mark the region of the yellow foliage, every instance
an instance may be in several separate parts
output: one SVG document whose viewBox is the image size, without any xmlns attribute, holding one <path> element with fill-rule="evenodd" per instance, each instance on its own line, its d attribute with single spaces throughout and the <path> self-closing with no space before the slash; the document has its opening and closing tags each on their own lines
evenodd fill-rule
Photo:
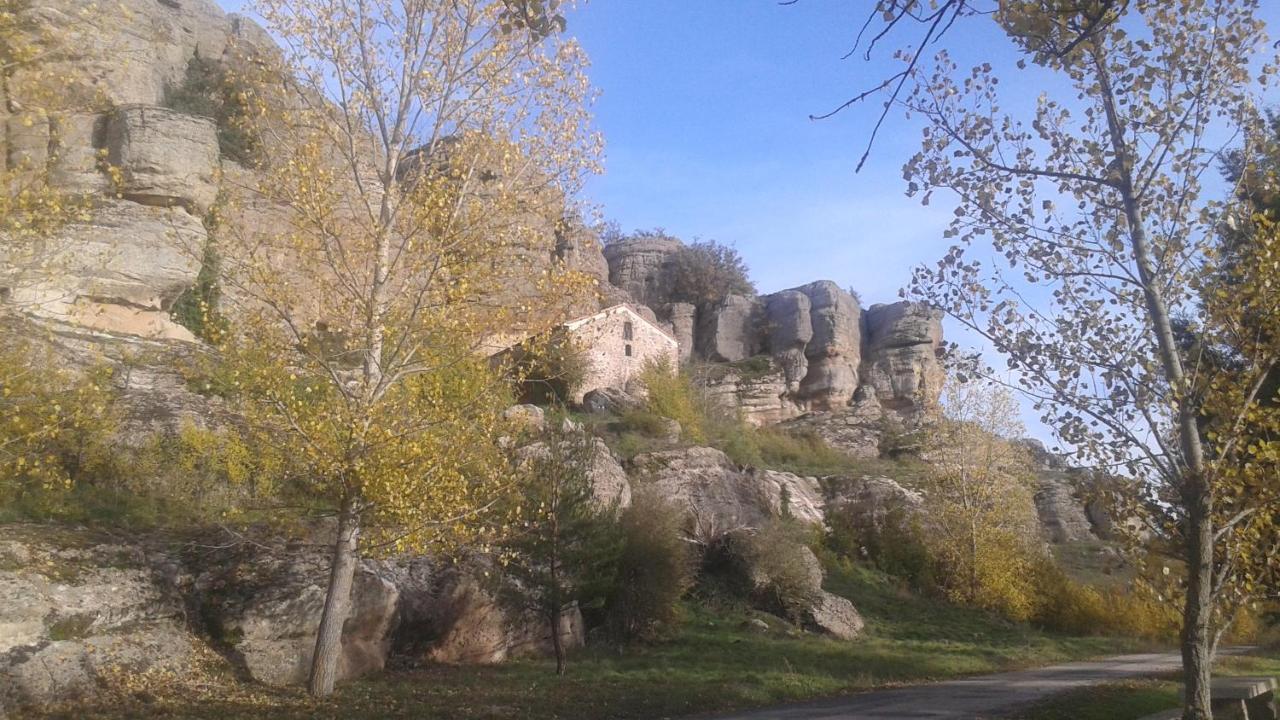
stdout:
<svg viewBox="0 0 1280 720">
<path fill-rule="evenodd" d="M 680 422 L 683 438 L 694 443 L 706 442 L 706 412 L 697 400 L 697 392 L 690 377 L 674 368 L 667 361 L 651 361 L 645 365 L 640 378 L 648 394 L 647 402 L 649 411 Z"/>
</svg>

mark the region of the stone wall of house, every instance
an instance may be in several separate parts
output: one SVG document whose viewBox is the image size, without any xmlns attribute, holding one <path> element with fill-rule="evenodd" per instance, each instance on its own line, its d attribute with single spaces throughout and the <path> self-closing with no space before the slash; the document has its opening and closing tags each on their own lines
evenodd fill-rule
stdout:
<svg viewBox="0 0 1280 720">
<path fill-rule="evenodd" d="M 601 313 L 570 324 L 568 328 L 570 337 L 584 350 L 588 361 L 588 372 L 574 399 L 580 402 L 585 393 L 604 387 L 624 387 L 629 380 L 637 376 L 649 360 L 665 360 L 675 367 L 679 361 L 678 345 L 672 337 L 624 305 L 606 310 Z M 631 328 L 631 339 L 626 338 L 628 323 Z"/>
</svg>

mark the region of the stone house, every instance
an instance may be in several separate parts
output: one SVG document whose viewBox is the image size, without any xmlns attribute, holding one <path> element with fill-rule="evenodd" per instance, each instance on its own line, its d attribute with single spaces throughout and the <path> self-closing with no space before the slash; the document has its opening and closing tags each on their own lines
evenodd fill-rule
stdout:
<svg viewBox="0 0 1280 720">
<path fill-rule="evenodd" d="M 586 357 L 587 371 L 580 387 L 575 391 L 573 400 L 578 403 L 587 392 L 606 387 L 623 387 L 632 378 L 638 375 L 648 361 L 668 361 L 673 369 L 677 367 L 680 360 L 678 342 L 666 330 L 640 315 L 629 304 L 618 304 L 591 315 L 566 322 L 561 330 L 581 348 Z"/>
</svg>

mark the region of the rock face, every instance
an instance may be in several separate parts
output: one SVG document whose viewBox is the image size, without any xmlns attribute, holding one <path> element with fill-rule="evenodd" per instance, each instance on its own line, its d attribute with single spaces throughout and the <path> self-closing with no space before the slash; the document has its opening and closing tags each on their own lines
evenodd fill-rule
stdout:
<svg viewBox="0 0 1280 720">
<path fill-rule="evenodd" d="M 213 204 L 218 192 L 217 171 L 221 163 L 216 129 L 212 120 L 179 113 L 165 108 L 145 105 L 131 105 L 118 108 L 110 117 L 107 129 L 108 162 L 122 171 L 121 191 L 125 198 L 146 205 L 181 206 L 199 217 Z"/>
<path fill-rule="evenodd" d="M 657 235 L 648 235 L 624 239 L 610 244 L 604 248 L 604 256 L 608 265 L 610 284 L 624 291 L 635 301 L 652 308 L 660 307 L 668 301 L 668 281 L 664 269 L 667 258 L 684 246 L 678 239 Z"/>
<path fill-rule="evenodd" d="M 752 362 L 759 360 L 768 367 L 764 372 L 736 366 L 715 366 L 703 369 L 698 376 L 698 383 L 709 400 L 729 413 L 737 411 L 747 423 L 756 426 L 772 425 L 797 416 L 804 412 L 803 408 L 792 398 L 784 371 L 769 357 L 760 357 Z"/>
<path fill-rule="evenodd" d="M 689 362 L 694 352 L 697 311 L 694 305 L 687 303 L 671 303 L 667 309 L 671 332 L 676 339 L 679 347 L 679 355 L 680 363 L 684 364 Z"/>
<path fill-rule="evenodd" d="M 696 337 L 697 351 L 703 357 L 714 362 L 737 362 L 756 355 L 760 348 L 759 327 L 759 308 L 756 299 L 740 295 L 730 295 L 716 307 L 708 309 L 700 318 Z"/>
<path fill-rule="evenodd" d="M 853 397 L 858 385 L 858 369 L 860 361 L 860 330 L 861 312 L 857 302 L 851 295 L 829 281 L 820 281 L 797 289 L 810 299 L 810 322 L 813 329 L 813 338 L 804 350 L 808 361 L 808 371 L 801 382 L 800 396 L 809 401 L 812 409 L 822 410 L 842 407 Z"/>
<path fill-rule="evenodd" d="M 839 516 L 849 525 L 880 535 L 894 523 L 904 523 L 910 521 L 923 507 L 924 498 L 920 493 L 905 488 L 890 478 L 865 476 L 860 478 L 842 478 L 838 483 L 834 483 L 836 490 L 828 505 L 828 512 Z M 905 529 L 902 524 L 895 529 Z"/>
<path fill-rule="evenodd" d="M 1046 540 L 1056 544 L 1097 539 L 1087 511 L 1087 503 L 1077 495 L 1077 489 L 1066 472 L 1052 470 L 1044 470 L 1037 473 L 1037 489 L 1034 497 L 1038 517 Z"/>
<path fill-rule="evenodd" d="M 209 623 L 211 635 L 232 650 L 255 680 L 272 685 L 294 685 L 306 682 L 327 588 L 329 561 L 324 547 L 279 549 L 269 553 L 253 546 L 211 560 L 214 568 L 203 573 L 195 580 L 203 615 Z M 344 626 L 338 670 L 339 679 L 350 679 L 383 668 L 398 618 L 399 591 L 382 565 L 362 560 L 356 572 L 351 598 L 350 617 Z"/>
<path fill-rule="evenodd" d="M 6 526 L 0 544 L 0 655 L 0 714 L 26 706 L 73 699 L 96 692 L 100 682 L 108 682 L 118 674 L 143 674 L 151 672 L 185 672 L 191 661 L 192 644 L 183 626 L 184 608 L 177 591 L 186 578 L 179 567 L 151 549 L 69 530 L 50 539 L 48 530 L 39 526 Z"/>
<path fill-rule="evenodd" d="M 817 480 L 784 473 L 736 466 L 722 451 L 705 447 L 692 447 L 639 455 L 632 462 L 633 485 L 654 488 L 662 496 L 688 509 L 697 533 L 715 537 L 737 529 L 759 527 L 770 518 L 784 514 L 783 500 L 787 500 L 784 512 L 804 522 L 821 523 L 823 508 L 822 494 Z"/>
<path fill-rule="evenodd" d="M 841 450 L 853 457 L 866 458 L 878 457 L 881 453 L 880 441 L 884 431 L 884 412 L 874 397 L 863 388 L 858 391 L 863 397 L 855 399 L 851 405 L 842 409 L 825 412 L 821 411 L 806 413 L 780 423 L 783 428 L 796 432 L 807 432 L 815 434 L 831 447 Z"/>
<path fill-rule="evenodd" d="M 552 647 L 549 623 L 530 615 L 522 616 L 497 602 L 472 572 L 464 567 L 454 566 L 440 573 L 434 580 L 434 586 L 429 594 L 431 601 L 406 618 L 424 637 L 432 638 L 425 655 L 429 660 L 449 664 L 490 664 L 502 662 L 508 658 L 549 653 Z M 562 642 L 566 648 L 582 647 L 585 637 L 581 614 L 575 607 L 562 613 L 558 628 Z"/>
<path fill-rule="evenodd" d="M 916 303 L 900 302 L 892 304 L 871 306 L 866 315 L 867 347 L 863 369 L 864 382 L 873 387 L 882 407 L 906 419 L 918 418 L 937 402 L 945 375 L 938 359 L 942 336 L 940 311 Z"/>
</svg>

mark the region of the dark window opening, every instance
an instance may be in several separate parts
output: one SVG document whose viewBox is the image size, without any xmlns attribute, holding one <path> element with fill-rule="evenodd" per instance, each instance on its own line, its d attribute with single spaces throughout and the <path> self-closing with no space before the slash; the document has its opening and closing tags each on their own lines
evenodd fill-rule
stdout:
<svg viewBox="0 0 1280 720">
<path fill-rule="evenodd" d="M 623 334 L 624 340 L 629 341 L 633 339 L 633 326 L 632 322 L 628 321 L 624 323 L 623 330 Z"/>
<path fill-rule="evenodd" d="M 625 348 L 625 354 L 628 358 L 632 356 L 632 345 L 626 343 Z"/>
</svg>

